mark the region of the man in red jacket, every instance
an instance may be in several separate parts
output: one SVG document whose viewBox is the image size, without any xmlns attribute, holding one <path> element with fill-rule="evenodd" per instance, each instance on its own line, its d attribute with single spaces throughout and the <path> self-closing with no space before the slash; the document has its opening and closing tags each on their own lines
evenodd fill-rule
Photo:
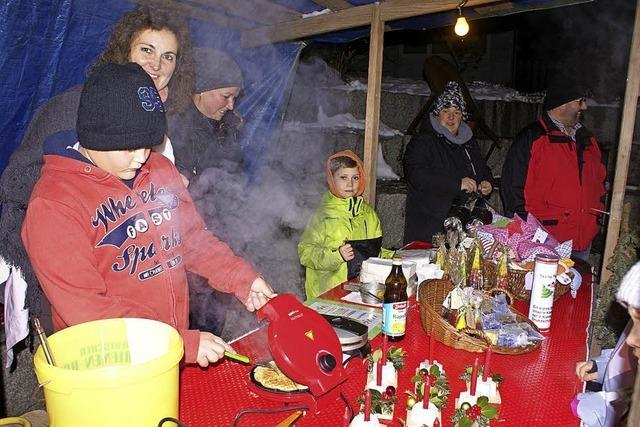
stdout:
<svg viewBox="0 0 640 427">
<path fill-rule="evenodd" d="M 136 64 L 106 64 L 93 71 L 82 90 L 76 127 L 79 143 L 67 147 L 66 138 L 54 136 L 45 142 L 45 164 L 31 197 L 22 230 L 22 239 L 38 279 L 51 304 L 55 330 L 87 321 L 109 318 L 136 317 L 158 320 L 177 328 L 184 341 L 186 362 L 206 366 L 222 357 L 225 350 L 232 350 L 223 340 L 210 333 L 190 330 L 188 325 L 189 299 L 186 269 L 207 278 L 211 286 L 221 291 L 235 294 L 250 312 L 259 308 L 274 295 L 272 289 L 253 269 L 206 229 L 174 165 L 160 154 L 151 152 L 150 148 L 163 142 L 166 129 L 164 107 L 150 77 Z"/>
<path fill-rule="evenodd" d="M 524 219 L 530 212 L 541 222 L 554 237 L 561 241 L 573 240 L 573 257 L 588 260 L 592 241 L 598 230 L 598 220 L 603 208 L 604 184 L 606 169 L 601 160 L 600 150 L 595 136 L 580 123 L 582 113 L 587 110 L 586 91 L 575 79 L 558 77 L 549 87 L 544 104 L 545 112 L 540 119 L 519 132 L 509 150 L 503 166 L 500 188 L 506 215 L 510 217 L 516 212 Z"/>
</svg>

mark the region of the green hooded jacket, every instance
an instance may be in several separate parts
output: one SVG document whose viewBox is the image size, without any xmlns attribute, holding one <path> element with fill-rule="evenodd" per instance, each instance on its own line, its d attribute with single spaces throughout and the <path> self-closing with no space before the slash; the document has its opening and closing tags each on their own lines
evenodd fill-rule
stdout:
<svg viewBox="0 0 640 427">
<path fill-rule="evenodd" d="M 382 236 L 382 228 L 378 217 L 374 209 L 365 202 L 362 196 L 353 197 L 346 199 L 336 197 L 330 192 L 325 192 L 320 205 L 308 223 L 298 245 L 298 252 L 301 264 L 306 267 L 306 278 L 305 287 L 307 298 L 314 298 L 341 283 L 347 280 L 347 263 L 342 257 L 338 249 L 347 240 L 359 240 L 375 238 Z M 382 248 L 382 256 L 391 256 L 392 252 Z"/>
</svg>

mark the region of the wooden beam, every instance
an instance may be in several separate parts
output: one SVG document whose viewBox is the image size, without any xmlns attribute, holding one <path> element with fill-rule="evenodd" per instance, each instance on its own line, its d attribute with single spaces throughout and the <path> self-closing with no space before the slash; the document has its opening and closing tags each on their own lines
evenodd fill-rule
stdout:
<svg viewBox="0 0 640 427">
<path fill-rule="evenodd" d="M 496 5 L 482 6 L 474 8 L 473 9 L 477 14 L 482 16 L 471 18 L 476 19 L 487 17 L 502 16 L 519 13 L 538 10 L 544 10 L 575 5 L 580 4 L 593 2 L 595 0 L 554 0 L 552 4 L 546 3 L 519 3 L 509 2 Z"/>
<path fill-rule="evenodd" d="M 207 10 L 201 8 L 176 1 L 169 1 L 170 5 L 181 12 L 185 17 L 189 17 L 204 21 L 209 22 L 222 27 L 241 31 L 256 27 L 255 25 L 236 19 L 231 19 L 226 16 Z M 132 0 L 134 3 L 156 5 L 161 7 L 166 3 L 156 0 Z"/>
<path fill-rule="evenodd" d="M 378 140 L 379 134 L 379 124 L 381 89 L 383 57 L 384 22 L 381 18 L 381 4 L 375 4 L 372 8 L 368 73 L 365 124 L 364 157 L 364 164 L 366 179 L 366 188 L 364 194 L 364 199 L 375 209 Z"/>
<path fill-rule="evenodd" d="M 206 7 L 211 7 L 242 18 L 248 20 L 265 24 L 272 24 L 284 21 L 298 19 L 301 17 L 301 13 L 281 6 L 274 2 L 269 2 L 262 0 L 244 0 L 240 1 L 234 0 L 189 0 L 193 3 L 197 3 Z"/>
<path fill-rule="evenodd" d="M 287 41 L 329 32 L 370 25 L 374 4 L 357 6 L 326 14 L 285 22 L 271 26 L 266 26 L 242 32 L 242 47 L 253 47 L 265 44 Z M 440 12 L 454 10 L 459 3 L 459 0 L 390 0 L 379 4 L 381 21 L 389 21 Z M 505 0 L 469 0 L 465 7 L 471 7 L 501 2 Z"/>
<path fill-rule="evenodd" d="M 612 193 L 609 219 L 603 259 L 603 266 L 607 265 L 619 238 L 623 204 L 628 173 L 636 113 L 638 105 L 638 96 L 640 85 L 640 0 L 636 4 L 636 14 L 629 60 L 627 79 L 618 149 Z M 612 272 L 603 267 L 600 284 L 601 295 Z"/>
<path fill-rule="evenodd" d="M 348 2 L 344 0 L 311 0 L 315 3 L 321 6 L 329 9 L 335 11 L 353 7 L 353 5 Z"/>
</svg>

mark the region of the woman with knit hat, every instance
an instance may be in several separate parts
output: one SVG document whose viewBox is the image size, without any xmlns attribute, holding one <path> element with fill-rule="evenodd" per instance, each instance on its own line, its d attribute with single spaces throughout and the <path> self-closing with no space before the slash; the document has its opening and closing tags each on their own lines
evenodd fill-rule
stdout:
<svg viewBox="0 0 640 427">
<path fill-rule="evenodd" d="M 184 112 L 169 119 L 169 127 L 176 132 L 172 139 L 176 161 L 176 165 L 181 173 L 191 181 L 204 170 L 211 167 L 221 168 L 232 173 L 242 171 L 242 154 L 236 132 L 242 124 L 242 118 L 234 110 L 235 102 L 243 86 L 243 74 L 237 62 L 227 53 L 221 50 L 209 48 L 193 48 L 195 64 L 195 84 L 192 102 Z"/>
<path fill-rule="evenodd" d="M 381 248 L 382 230 L 378 216 L 372 207 L 365 202 L 362 196 L 365 190 L 365 179 L 364 170 L 360 158 L 348 149 L 334 154 L 327 161 L 327 179 L 329 190 L 324 195 L 318 208 L 306 226 L 298 246 L 298 252 L 301 264 L 306 268 L 305 290 L 307 298 L 314 298 L 358 274 L 362 261 L 372 256 L 391 256 L 392 252 Z"/>
<path fill-rule="evenodd" d="M 406 201 L 405 244 L 414 240 L 430 242 L 434 234 L 443 231 L 443 222 L 454 204 L 464 204 L 470 194 L 478 192 L 485 196 L 492 192 L 492 174 L 481 155 L 479 147 L 473 136 L 471 128 L 464 122 L 467 118 L 466 104 L 458 83 L 451 81 L 446 84 L 444 91 L 436 100 L 428 117 L 419 133 L 411 139 L 404 155 L 404 173 L 409 187 Z"/>
<path fill-rule="evenodd" d="M 243 85 L 242 71 L 236 61 L 226 52 L 216 49 L 199 47 L 193 49 L 195 68 L 195 83 L 190 104 L 182 113 L 168 117 L 169 126 L 172 130 L 172 140 L 177 167 L 197 204 L 208 228 L 221 237 L 227 239 L 237 232 L 227 225 L 227 218 L 239 215 L 232 200 L 236 201 L 243 196 L 237 193 L 222 180 L 227 179 L 243 182 L 242 177 L 242 153 L 236 133 L 242 123 L 241 117 L 234 111 L 235 103 Z M 190 307 L 190 323 L 195 327 L 218 335 L 223 333 L 228 311 L 235 309 L 233 299 L 228 295 L 212 289 L 204 278 L 188 273 L 190 299 L 194 302 Z M 215 182 L 219 185 L 211 186 L 211 176 L 216 177 Z M 202 173 L 210 168 L 208 175 Z M 233 238 L 230 245 L 234 244 Z"/>
<path fill-rule="evenodd" d="M 590 361 L 580 362 L 576 365 L 576 373 L 581 380 L 597 382 L 602 385 L 602 390 L 598 392 L 592 392 L 580 393 L 572 403 L 572 409 L 575 415 L 579 417 L 586 427 L 612 427 L 618 425 L 627 425 L 623 420 L 628 414 L 640 357 L 640 262 L 634 265 L 624 276 L 616 296 L 618 303 L 626 307 L 630 316 L 630 320 L 617 343 L 613 349 L 603 350 L 599 356 Z"/>
</svg>

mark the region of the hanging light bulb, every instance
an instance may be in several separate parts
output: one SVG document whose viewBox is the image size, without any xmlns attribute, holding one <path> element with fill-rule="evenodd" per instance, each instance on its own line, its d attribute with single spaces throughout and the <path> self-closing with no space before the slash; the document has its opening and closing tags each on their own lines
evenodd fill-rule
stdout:
<svg viewBox="0 0 640 427">
<path fill-rule="evenodd" d="M 470 28 L 469 25 L 464 16 L 459 16 L 456 21 L 455 25 L 454 30 L 457 35 L 462 37 L 468 34 Z"/>
<path fill-rule="evenodd" d="M 468 34 L 469 30 L 469 25 L 462 13 L 462 7 L 466 4 L 468 0 L 463 0 L 457 5 L 458 15 L 459 15 L 457 19 L 454 27 L 454 31 L 458 36 L 462 37 Z"/>
</svg>

